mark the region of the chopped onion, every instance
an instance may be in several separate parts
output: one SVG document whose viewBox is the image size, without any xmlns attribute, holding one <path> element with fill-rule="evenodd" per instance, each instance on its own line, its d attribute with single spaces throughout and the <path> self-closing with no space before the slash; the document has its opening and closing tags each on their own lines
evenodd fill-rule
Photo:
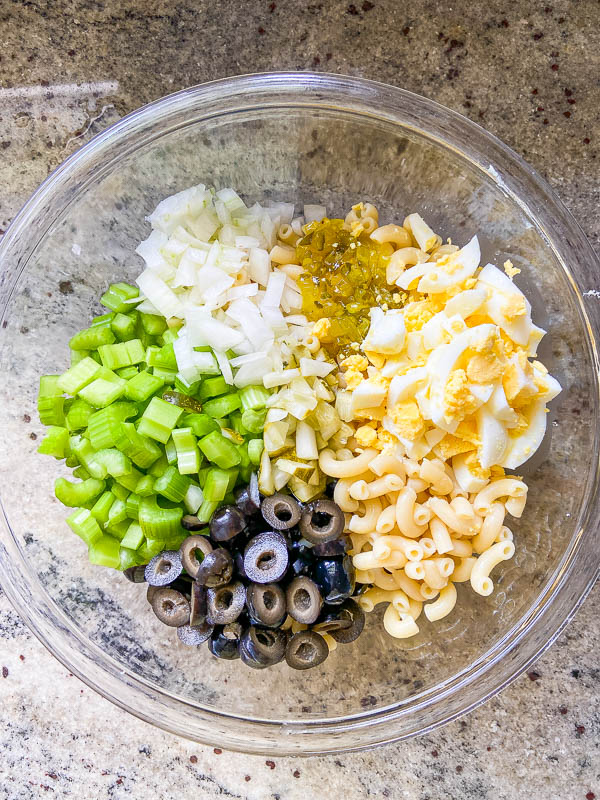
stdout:
<svg viewBox="0 0 600 800">
<path fill-rule="evenodd" d="M 318 450 L 315 432 L 313 428 L 304 421 L 299 420 L 296 429 L 296 453 L 298 458 L 305 460 L 313 460 L 318 458 Z"/>
<path fill-rule="evenodd" d="M 248 266 L 248 273 L 250 278 L 254 281 L 263 286 L 267 286 L 270 273 L 270 259 L 267 250 L 259 248 L 252 248 L 249 253 Z"/>
<path fill-rule="evenodd" d="M 233 372 L 228 359 L 225 353 L 217 350 L 214 351 L 214 352 L 219 368 L 224 379 L 229 385 L 233 385 Z"/>
<path fill-rule="evenodd" d="M 295 368 L 281 371 L 282 372 L 272 372 L 263 376 L 263 383 L 266 388 L 272 388 L 290 383 L 295 378 L 300 377 L 300 370 Z"/>
<path fill-rule="evenodd" d="M 267 287 L 261 306 L 279 308 L 287 277 L 284 272 L 274 271 L 270 275 L 268 280 Z"/>
<path fill-rule="evenodd" d="M 320 377 L 325 377 L 331 373 L 336 367 L 336 365 L 327 362 L 306 358 L 300 358 L 300 372 L 303 377 L 315 376 Z"/>
<path fill-rule="evenodd" d="M 178 316 L 182 310 L 180 301 L 173 291 L 168 287 L 166 283 L 153 272 L 147 269 L 137 277 L 136 281 L 141 291 L 145 296 L 162 315 L 167 319 L 174 316 Z"/>
</svg>

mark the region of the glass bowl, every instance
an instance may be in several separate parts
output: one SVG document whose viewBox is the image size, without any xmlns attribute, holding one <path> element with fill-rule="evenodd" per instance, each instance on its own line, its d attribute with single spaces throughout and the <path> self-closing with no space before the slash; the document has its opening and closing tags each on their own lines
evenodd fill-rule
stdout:
<svg viewBox="0 0 600 800">
<path fill-rule="evenodd" d="M 598 569 L 598 300 L 589 290 L 599 285 L 600 267 L 580 228 L 548 187 L 517 155 L 472 122 L 434 103 L 399 89 L 360 79 L 321 74 L 285 73 L 237 77 L 188 89 L 140 109 L 109 128 L 63 163 L 25 205 L 0 243 L 2 320 L 0 334 L 3 522 L 0 543 L 0 582 L 18 612 L 50 651 L 94 690 L 142 719 L 196 741 L 255 753 L 312 754 L 364 748 L 425 732 L 481 704 L 528 666 L 552 641 L 590 588 Z M 161 198 L 198 182 L 236 188 L 249 201 L 276 199 L 325 204 L 336 215 L 360 199 L 376 203 L 385 222 L 418 210 L 440 234 L 462 244 L 478 232 L 485 260 L 501 264 L 509 257 L 522 271 L 517 280 L 532 300 L 535 322 L 550 330 L 541 355 L 565 389 L 554 402 L 543 452 L 522 469 L 531 486 L 526 513 L 514 526 L 517 556 L 495 572 L 496 592 L 485 599 L 460 586 L 457 610 L 434 626 L 422 618 L 418 637 L 394 641 L 383 632 L 377 613 L 369 617 L 365 633 L 351 646 L 340 646 L 321 668 L 300 674 L 283 665 L 260 673 L 212 658 L 206 649 L 189 651 L 147 609 L 144 586 L 131 585 L 112 571 L 88 565 L 84 544 L 67 529 L 64 509 L 53 497 L 56 462 L 38 455 L 30 433 L 42 434 L 35 410 L 38 375 L 66 369 L 69 338 L 99 312 L 98 299 L 109 282 L 134 278 L 142 265 L 133 248 L 150 232 L 145 218 Z"/>
</svg>

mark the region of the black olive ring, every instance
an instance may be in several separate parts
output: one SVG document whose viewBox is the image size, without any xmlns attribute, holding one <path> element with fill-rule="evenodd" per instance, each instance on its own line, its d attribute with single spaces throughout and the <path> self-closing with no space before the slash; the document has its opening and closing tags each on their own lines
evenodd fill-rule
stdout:
<svg viewBox="0 0 600 800">
<path fill-rule="evenodd" d="M 304 539 L 316 545 L 331 541 L 340 537 L 344 531 L 345 521 L 344 513 L 335 502 L 326 498 L 321 498 L 310 503 L 302 513 L 299 524 L 300 532 Z"/>
</svg>

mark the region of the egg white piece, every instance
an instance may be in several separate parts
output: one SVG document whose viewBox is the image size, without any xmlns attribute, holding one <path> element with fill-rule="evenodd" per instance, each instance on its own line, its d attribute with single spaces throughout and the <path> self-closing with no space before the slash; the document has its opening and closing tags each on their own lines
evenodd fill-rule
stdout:
<svg viewBox="0 0 600 800">
<path fill-rule="evenodd" d="M 478 282 L 490 287 L 489 295 L 485 303 L 485 311 L 492 320 L 516 343 L 522 346 L 527 345 L 532 332 L 531 305 L 525 296 L 507 275 L 492 264 L 487 264 L 479 273 Z M 515 298 L 525 303 L 526 313 L 514 318 L 507 316 L 506 309 L 507 302 Z"/>
<path fill-rule="evenodd" d="M 435 268 L 435 262 L 426 262 L 424 263 L 417 264 L 403 272 L 396 281 L 396 285 L 405 290 L 412 288 L 414 288 L 413 284 L 416 284 L 417 280 L 421 278 L 427 273 Z"/>
<path fill-rule="evenodd" d="M 370 311 L 371 322 L 369 330 L 361 346 L 364 351 L 371 351 L 387 355 L 392 355 L 402 350 L 406 333 L 404 318 L 402 310 L 394 309 L 385 312 L 381 309 L 373 307 Z"/>
<path fill-rule="evenodd" d="M 508 429 L 516 426 L 518 422 L 518 417 L 515 411 L 509 405 L 502 385 L 499 384 L 495 386 L 488 402 L 488 407 L 493 416 L 504 424 Z"/>
<path fill-rule="evenodd" d="M 456 314 L 460 315 L 464 319 L 476 313 L 486 300 L 488 293 L 487 289 L 480 287 L 463 291 L 448 300 L 444 310 L 445 314 L 450 317 Z"/>
<path fill-rule="evenodd" d="M 545 384 L 546 388 L 539 393 L 538 398 L 548 403 L 558 395 L 563 390 L 558 380 L 548 373 L 544 373 L 536 367 L 534 366 L 534 373 L 540 384 Z"/>
<path fill-rule="evenodd" d="M 501 464 L 508 445 L 508 436 L 505 428 L 484 405 L 476 413 L 478 436 L 481 442 L 478 454 L 480 463 L 483 468 L 487 469 L 496 464 Z"/>
<path fill-rule="evenodd" d="M 453 457 L 452 462 L 452 467 L 454 471 L 455 477 L 460 487 L 464 492 L 473 493 L 480 491 L 488 483 L 488 479 L 477 475 L 471 470 L 466 461 L 470 453 L 463 453 Z"/>
<path fill-rule="evenodd" d="M 527 428 L 520 436 L 508 439 L 507 447 L 502 459 L 498 463 L 506 469 L 515 469 L 529 459 L 537 451 L 543 440 L 546 430 L 547 410 L 544 400 L 538 400 L 532 403 L 525 415 L 528 423 Z"/>
<path fill-rule="evenodd" d="M 401 375 L 395 376 L 392 380 L 388 392 L 387 404 L 388 408 L 395 406 L 396 404 L 414 396 L 420 387 L 428 380 L 429 376 L 427 369 L 424 367 L 416 367 Z"/>
<path fill-rule="evenodd" d="M 440 265 L 436 264 L 435 268 L 424 274 L 418 285 L 418 292 L 439 293 L 444 292 L 470 278 L 475 272 L 479 265 L 481 254 L 477 236 L 473 236 L 469 243 L 460 250 L 447 257 L 448 261 Z"/>
</svg>

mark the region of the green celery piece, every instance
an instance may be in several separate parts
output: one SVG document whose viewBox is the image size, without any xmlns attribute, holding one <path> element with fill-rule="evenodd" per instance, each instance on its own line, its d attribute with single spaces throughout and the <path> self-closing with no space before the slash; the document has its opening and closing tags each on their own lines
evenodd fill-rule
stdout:
<svg viewBox="0 0 600 800">
<path fill-rule="evenodd" d="M 139 370 L 137 366 L 133 366 L 123 367 L 115 371 L 119 378 L 129 381 L 130 380 L 139 374 Z"/>
<path fill-rule="evenodd" d="M 64 425 L 64 399 L 62 396 L 63 391 L 58 386 L 59 376 L 55 375 L 40 376 L 40 386 L 37 401 L 38 413 L 42 424 L 60 426 Z"/>
<path fill-rule="evenodd" d="M 111 487 L 111 491 L 115 497 L 124 502 L 126 502 L 130 494 L 130 490 L 126 488 L 114 480 Z"/>
<path fill-rule="evenodd" d="M 250 409 L 244 410 L 241 416 L 241 420 L 242 424 L 247 431 L 252 434 L 258 434 L 263 432 L 266 418 L 267 409 L 265 408 L 260 410 Z"/>
<path fill-rule="evenodd" d="M 209 461 L 224 469 L 236 466 L 241 462 L 241 457 L 236 445 L 217 432 L 213 432 L 198 440 L 199 448 Z"/>
<path fill-rule="evenodd" d="M 163 508 L 158 505 L 156 495 L 141 498 L 139 508 L 139 523 L 147 539 L 161 540 L 164 541 L 167 537 L 175 535 L 182 529 L 180 523 L 183 515 L 183 507 L 171 508 Z"/>
<path fill-rule="evenodd" d="M 132 470 L 132 463 L 130 458 L 119 450 L 115 448 L 107 448 L 96 451 L 96 461 L 105 467 L 107 474 L 115 478 L 121 477 L 130 474 Z"/>
<path fill-rule="evenodd" d="M 114 313 L 106 313 L 108 314 L 101 315 L 93 318 L 90 327 L 105 326 L 109 326 L 114 318 Z"/>
<path fill-rule="evenodd" d="M 156 366 L 152 368 L 153 370 L 153 376 L 160 378 L 167 384 L 173 384 L 177 374 L 175 370 L 168 369 Z"/>
<path fill-rule="evenodd" d="M 213 418 L 206 414 L 200 413 L 195 413 L 191 414 L 186 414 L 181 421 L 183 427 L 189 427 L 197 437 L 202 437 L 214 431 L 219 431 L 220 429 L 219 425 Z"/>
<path fill-rule="evenodd" d="M 91 509 L 91 514 L 100 524 L 104 525 L 108 520 L 110 509 L 115 501 L 115 495 L 110 491 L 105 491 L 97 500 L 93 507 Z"/>
<path fill-rule="evenodd" d="M 167 459 L 168 464 L 171 465 L 175 464 L 177 461 L 177 449 L 173 438 L 170 438 L 165 447 L 165 455 Z"/>
<path fill-rule="evenodd" d="M 157 478 L 154 484 L 154 491 L 157 493 L 174 502 L 180 502 L 184 498 L 190 483 L 190 479 L 178 472 L 177 468 L 170 465 L 161 477 Z"/>
<path fill-rule="evenodd" d="M 120 476 L 115 476 L 115 479 L 119 484 L 130 492 L 137 492 L 137 487 L 139 483 L 145 476 L 138 470 L 134 467 L 132 467 L 131 472 Z"/>
<path fill-rule="evenodd" d="M 117 439 L 121 432 L 121 423 L 130 418 L 137 415 L 138 411 L 137 406 L 132 403 L 123 402 L 114 403 L 108 407 L 98 411 L 91 415 L 88 421 L 88 431 L 92 446 L 96 449 L 102 449 L 108 447 L 114 446 Z"/>
<path fill-rule="evenodd" d="M 180 377 L 176 377 L 174 385 L 175 390 L 180 392 L 189 396 L 195 396 L 201 384 L 201 381 L 197 381 L 191 384 L 189 384 L 184 380 Z"/>
<path fill-rule="evenodd" d="M 119 570 L 123 571 L 131 567 L 144 565 L 146 562 L 141 556 L 139 552 L 121 546 L 119 550 L 119 558 L 120 562 L 119 566 Z"/>
<path fill-rule="evenodd" d="M 134 339 L 136 334 L 136 319 L 127 314 L 120 313 L 116 313 L 111 323 L 111 328 L 120 342 Z"/>
<path fill-rule="evenodd" d="M 251 463 L 246 466 L 240 468 L 239 477 L 241 483 L 248 483 L 252 474 L 254 470 L 254 465 Z M 235 503 L 235 497 L 233 501 Z M 229 499 L 227 502 L 230 503 Z"/>
<path fill-rule="evenodd" d="M 71 432 L 81 430 L 87 427 L 91 415 L 94 411 L 93 407 L 81 397 L 75 397 L 65 416 L 65 421 L 67 429 Z"/>
<path fill-rule="evenodd" d="M 61 477 L 55 481 L 55 494 L 58 500 L 64 505 L 68 507 L 81 507 L 95 498 L 103 492 L 105 485 L 104 481 L 93 478 L 89 478 L 79 483 L 72 483 L 66 479 Z"/>
<path fill-rule="evenodd" d="M 103 537 L 102 531 L 96 520 L 91 514 L 90 510 L 86 509 L 80 508 L 68 516 L 66 521 L 72 531 L 80 537 L 88 546 Z"/>
<path fill-rule="evenodd" d="M 165 319 L 161 316 L 140 312 L 139 314 L 142 327 L 149 336 L 158 336 L 163 334 L 167 329 L 167 324 Z"/>
<path fill-rule="evenodd" d="M 140 546 L 137 552 L 142 559 L 142 563 L 147 563 L 155 556 L 165 549 L 165 540 L 147 538 Z"/>
<path fill-rule="evenodd" d="M 126 283 L 110 284 L 108 291 L 101 297 L 100 303 L 114 312 L 120 313 L 124 313 L 131 310 L 135 304 L 124 302 L 139 297 L 139 289 Z"/>
<path fill-rule="evenodd" d="M 113 370 L 143 362 L 145 360 L 146 352 L 140 339 L 135 338 L 130 340 L 98 347 L 98 352 L 101 358 L 103 365 L 109 369 Z"/>
<path fill-rule="evenodd" d="M 114 524 L 110 522 L 105 526 L 105 533 L 106 533 L 121 541 L 126 534 L 128 528 L 131 520 L 127 519 Z"/>
<path fill-rule="evenodd" d="M 178 331 L 171 328 L 169 328 L 162 334 L 161 338 L 163 345 L 163 347 L 171 344 L 179 338 Z"/>
<path fill-rule="evenodd" d="M 189 513 L 194 515 L 202 503 L 204 498 L 202 489 L 193 482 L 191 482 L 184 498 L 184 502 Z"/>
<path fill-rule="evenodd" d="M 151 345 L 147 347 L 145 355 L 145 362 L 149 368 L 155 366 L 155 360 L 156 356 L 160 351 L 160 347 L 155 345 Z"/>
<path fill-rule="evenodd" d="M 229 489 L 230 479 L 230 474 L 228 470 L 221 469 L 212 467 L 208 471 L 202 487 L 205 501 L 216 502 L 222 501 Z"/>
<path fill-rule="evenodd" d="M 141 402 L 147 399 L 162 388 L 164 384 L 163 379 L 157 376 L 152 375 L 147 371 L 141 371 L 129 380 L 125 389 L 125 397 L 136 402 Z"/>
<path fill-rule="evenodd" d="M 259 466 L 261 457 L 264 447 L 264 443 L 263 439 L 256 438 L 248 441 L 247 448 L 249 458 L 251 462 L 254 466 Z"/>
<path fill-rule="evenodd" d="M 136 487 L 135 493 L 141 497 L 145 497 L 150 495 L 154 493 L 154 484 L 155 480 L 152 475 L 149 474 L 142 477 L 138 483 Z"/>
<path fill-rule="evenodd" d="M 72 366 L 58 378 L 57 386 L 60 390 L 72 395 L 76 394 L 87 385 L 93 381 L 100 369 L 100 365 L 91 357 L 86 357 L 76 364 Z"/>
<path fill-rule="evenodd" d="M 171 343 L 166 344 L 155 354 L 153 366 L 176 371 L 178 367 L 174 352 L 173 344 Z"/>
<path fill-rule="evenodd" d="M 262 386 L 256 386 L 247 386 L 240 390 L 240 394 L 241 404 L 243 411 L 265 409 L 266 403 L 270 396 L 270 392 Z"/>
<path fill-rule="evenodd" d="M 214 512 L 219 506 L 219 501 L 210 501 L 205 499 L 197 513 L 197 516 L 200 522 L 208 523 Z"/>
<path fill-rule="evenodd" d="M 105 526 L 114 526 L 128 519 L 127 513 L 126 502 L 116 497 L 108 513 L 108 517 Z"/>
<path fill-rule="evenodd" d="M 107 535 L 104 535 L 94 541 L 89 545 L 88 556 L 90 563 L 101 566 L 111 567 L 118 570 L 120 566 L 120 559 L 119 554 L 120 544 L 119 540 Z"/>
<path fill-rule="evenodd" d="M 221 375 L 215 377 L 206 379 L 202 382 L 197 395 L 198 399 L 202 401 L 227 393 L 229 391 L 230 387 Z"/>
<path fill-rule="evenodd" d="M 118 378 L 115 382 L 107 380 L 104 378 L 97 378 L 78 392 L 79 396 L 82 397 L 93 406 L 97 408 L 103 408 L 108 406 L 121 397 L 125 389 L 126 381 Z"/>
<path fill-rule="evenodd" d="M 144 534 L 140 525 L 134 521 L 129 526 L 125 535 L 121 541 L 121 547 L 133 550 L 137 550 L 145 539 Z"/>
<path fill-rule="evenodd" d="M 176 535 L 165 540 L 164 550 L 174 550 L 176 551 L 180 549 L 181 545 L 189 535 L 189 532 L 182 528 L 180 533 Z"/>
<path fill-rule="evenodd" d="M 51 455 L 55 458 L 60 459 L 64 458 L 69 450 L 69 432 L 65 427 L 51 425 L 47 430 L 47 435 L 37 448 L 38 453 Z"/>
<path fill-rule="evenodd" d="M 171 435 L 171 431 L 176 425 L 179 418 L 184 410 L 157 397 L 153 397 L 143 414 L 138 426 L 138 431 L 143 435 L 148 436 L 164 444 L 166 444 Z"/>
<path fill-rule="evenodd" d="M 80 465 L 73 470 L 73 477 L 81 480 L 85 480 L 91 477 L 88 471 L 84 467 Z"/>
<path fill-rule="evenodd" d="M 138 521 L 139 509 L 139 505 L 141 498 L 140 494 L 135 493 L 131 493 L 128 497 L 126 501 L 126 507 L 127 515 L 130 519 Z"/>
<path fill-rule="evenodd" d="M 158 459 L 162 452 L 160 447 L 151 439 L 140 434 L 136 429 L 133 423 L 122 422 L 119 431 L 115 436 L 115 447 L 131 459 L 134 464 L 142 469 L 146 469 Z"/>
<path fill-rule="evenodd" d="M 100 360 L 95 358 L 96 351 L 86 350 L 70 350 L 70 366 L 74 366 L 85 358 L 87 357 L 91 357 L 95 360 Z"/>
<path fill-rule="evenodd" d="M 106 469 L 96 459 L 96 453 L 89 440 L 80 435 L 71 435 L 69 439 L 69 446 L 73 455 L 77 458 L 79 463 L 83 465 L 94 478 L 102 479 L 106 477 Z"/>
<path fill-rule="evenodd" d="M 71 338 L 69 345 L 71 349 L 76 350 L 86 349 L 87 350 L 94 350 L 103 345 L 110 344 L 115 342 L 115 337 L 109 325 L 97 325 L 81 331 Z"/>
<path fill-rule="evenodd" d="M 148 469 L 148 476 L 159 477 L 162 475 L 169 465 L 165 453 Z"/>
<path fill-rule="evenodd" d="M 173 442 L 176 449 L 177 467 L 180 474 L 185 475 L 194 474 L 198 472 L 200 465 L 200 454 L 197 445 L 196 438 L 193 433 L 191 427 L 187 428 L 178 428 L 173 430 L 170 442 Z"/>
<path fill-rule="evenodd" d="M 203 412 L 216 419 L 220 419 L 228 416 L 233 412 L 240 408 L 241 402 L 239 395 L 236 393 L 230 393 L 203 403 Z"/>
</svg>

